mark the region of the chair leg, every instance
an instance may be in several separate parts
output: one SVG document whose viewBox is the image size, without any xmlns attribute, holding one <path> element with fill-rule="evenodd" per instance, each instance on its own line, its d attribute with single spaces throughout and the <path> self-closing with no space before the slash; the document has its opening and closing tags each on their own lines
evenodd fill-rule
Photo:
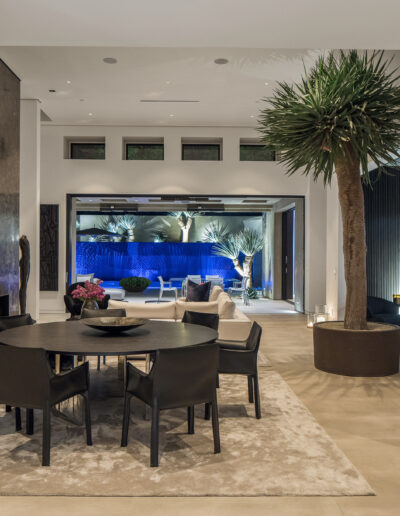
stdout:
<svg viewBox="0 0 400 516">
<path fill-rule="evenodd" d="M 43 409 L 43 432 L 42 455 L 42 466 L 50 466 L 50 454 L 51 432 L 51 409 L 50 405 L 47 401 Z"/>
<path fill-rule="evenodd" d="M 219 426 L 218 409 L 217 396 L 215 391 L 214 397 L 211 404 L 212 410 L 212 424 L 214 444 L 214 453 L 216 454 L 221 452 L 220 442 Z"/>
<path fill-rule="evenodd" d="M 21 410 L 19 407 L 15 407 L 15 427 L 16 431 L 20 431 L 22 429 L 21 418 Z"/>
<path fill-rule="evenodd" d="M 11 412 L 12 409 L 10 405 L 6 405 L 5 407 L 5 411 L 7 412 Z"/>
<path fill-rule="evenodd" d="M 157 467 L 159 464 L 159 412 L 157 399 L 153 401 L 152 412 L 151 435 L 151 454 L 150 467 Z"/>
<path fill-rule="evenodd" d="M 26 409 L 26 433 L 29 435 L 33 435 L 34 433 L 34 410 L 32 409 Z"/>
<path fill-rule="evenodd" d="M 159 294 L 158 301 L 159 303 L 161 299 L 162 298 L 163 290 L 160 286 Z"/>
<path fill-rule="evenodd" d="M 249 403 L 253 403 L 254 401 L 254 400 L 253 381 L 252 376 L 248 376 L 248 393 Z"/>
<path fill-rule="evenodd" d="M 256 417 L 257 419 L 261 419 L 261 414 L 260 397 L 259 390 L 258 373 L 255 373 L 257 374 L 253 376 L 254 386 L 255 407 L 255 411 Z"/>
<path fill-rule="evenodd" d="M 188 434 L 194 434 L 194 422 L 195 424 L 194 415 L 194 406 L 190 406 L 187 408 L 188 420 Z"/>
<path fill-rule="evenodd" d="M 127 447 L 130 416 L 130 411 L 131 397 L 127 392 L 125 395 L 124 409 L 123 418 L 123 424 L 121 442 L 121 447 Z"/>
<path fill-rule="evenodd" d="M 100 363 L 101 365 L 100 359 L 100 355 L 98 355 L 97 360 L 97 371 L 100 371 Z"/>
<path fill-rule="evenodd" d="M 88 395 L 88 393 L 82 395 L 84 401 L 85 409 L 85 415 L 86 437 L 86 443 L 88 446 L 92 446 L 93 442 L 92 441 L 91 418 L 90 409 L 90 403 Z"/>
<path fill-rule="evenodd" d="M 219 376 L 217 373 L 216 386 L 218 389 L 220 387 Z"/>
<path fill-rule="evenodd" d="M 210 420 L 210 404 L 208 403 L 205 404 L 205 408 L 204 419 L 206 420 Z"/>
<path fill-rule="evenodd" d="M 103 355 L 103 365 L 106 365 L 106 355 Z"/>
</svg>

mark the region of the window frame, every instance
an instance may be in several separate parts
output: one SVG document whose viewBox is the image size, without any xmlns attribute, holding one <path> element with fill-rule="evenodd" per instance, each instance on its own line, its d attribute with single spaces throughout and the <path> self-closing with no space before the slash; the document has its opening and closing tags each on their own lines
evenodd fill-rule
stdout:
<svg viewBox="0 0 400 516">
<path fill-rule="evenodd" d="M 126 142 L 125 143 L 125 152 L 124 159 L 127 161 L 164 161 L 165 157 L 165 155 L 164 142 L 135 142 L 130 141 Z M 145 146 L 149 147 L 160 146 L 162 147 L 162 158 L 160 159 L 152 159 L 154 158 L 146 159 L 132 159 L 128 158 L 128 147 L 133 145 L 136 146 Z"/>
<path fill-rule="evenodd" d="M 256 143 L 240 143 L 239 148 L 239 161 L 248 162 L 272 162 L 276 161 L 276 152 L 271 150 L 267 149 L 272 155 L 273 159 L 268 160 L 264 159 L 242 159 L 241 157 L 241 153 L 242 147 L 252 148 L 259 147 L 265 148 L 266 147 L 262 144 Z"/>
<path fill-rule="evenodd" d="M 100 142 L 86 141 L 88 142 L 80 141 L 70 141 L 69 144 L 69 159 L 74 160 L 105 160 L 106 158 L 106 143 L 104 142 Z M 73 157 L 73 150 L 74 146 L 83 146 L 81 145 L 88 146 L 88 145 L 95 146 L 102 146 L 104 149 L 104 157 L 102 158 L 97 158 L 99 157 L 93 158 Z"/>
<path fill-rule="evenodd" d="M 181 160 L 184 161 L 222 161 L 221 143 L 216 143 L 212 142 L 208 143 L 201 143 L 193 142 L 195 143 L 186 142 L 182 142 L 181 145 Z M 217 147 L 218 149 L 218 158 L 216 159 L 185 159 L 184 156 L 184 148 L 187 146 L 206 147 Z"/>
</svg>

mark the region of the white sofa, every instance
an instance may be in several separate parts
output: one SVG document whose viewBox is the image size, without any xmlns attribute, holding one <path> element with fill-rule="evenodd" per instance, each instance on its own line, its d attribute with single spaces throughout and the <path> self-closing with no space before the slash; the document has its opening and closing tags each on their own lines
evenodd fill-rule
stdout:
<svg viewBox="0 0 400 516">
<path fill-rule="evenodd" d="M 240 341 L 246 340 L 249 334 L 252 323 L 248 317 L 236 307 L 235 303 L 231 299 L 220 287 L 216 286 L 212 290 L 209 302 L 187 302 L 183 297 L 175 301 L 160 303 L 148 303 L 126 302 L 114 300 L 109 301 L 109 308 L 121 308 L 125 309 L 127 316 L 155 320 L 181 321 L 185 310 L 206 313 L 214 313 L 219 315 L 219 340 Z"/>
</svg>

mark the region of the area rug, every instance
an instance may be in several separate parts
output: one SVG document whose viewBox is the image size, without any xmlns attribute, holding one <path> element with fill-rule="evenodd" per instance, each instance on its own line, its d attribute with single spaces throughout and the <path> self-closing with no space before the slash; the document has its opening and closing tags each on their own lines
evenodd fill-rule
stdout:
<svg viewBox="0 0 400 516">
<path fill-rule="evenodd" d="M 92 370 L 92 403 L 93 447 L 86 447 L 84 437 L 84 428 L 52 416 L 52 435 L 51 466 L 47 468 L 40 467 L 41 451 L 41 412 L 36 410 L 35 435 L 29 436 L 21 432 L 15 433 L 13 414 L 0 411 L 0 495 L 127 496 L 298 496 L 373 495 L 373 491 L 367 482 L 339 449 L 278 373 L 268 368 L 261 368 L 260 381 L 262 420 L 256 420 L 253 406 L 246 401 L 247 378 L 221 375 L 218 393 L 220 408 L 220 427 L 222 450 L 221 454 L 213 455 L 211 422 L 203 419 L 203 407 L 197 407 L 194 435 L 188 435 L 184 409 L 161 412 L 160 435 L 160 467 L 149 468 L 150 421 L 143 419 L 143 406 L 136 401 L 130 428 L 128 448 L 120 448 L 123 401 L 120 394 L 115 364 L 103 366 L 101 373 Z M 109 395 L 103 395 L 106 385 Z"/>
</svg>

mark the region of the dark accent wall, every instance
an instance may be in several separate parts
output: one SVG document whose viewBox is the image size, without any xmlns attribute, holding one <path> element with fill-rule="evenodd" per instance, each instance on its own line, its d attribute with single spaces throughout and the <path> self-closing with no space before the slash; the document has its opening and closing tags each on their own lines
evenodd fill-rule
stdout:
<svg viewBox="0 0 400 516">
<path fill-rule="evenodd" d="M 59 205 L 42 204 L 40 207 L 40 291 L 58 291 L 58 260 L 59 230 Z"/>
<path fill-rule="evenodd" d="M 373 188 L 364 185 L 366 228 L 367 256 L 367 277 L 368 295 L 375 296 L 391 300 L 394 293 L 400 293 L 400 170 L 392 169 L 387 169 L 388 174 L 383 174 L 377 180 L 377 171 L 372 172 L 371 176 L 374 181 Z"/>
<path fill-rule="evenodd" d="M 19 310 L 19 245 L 18 241 L 19 233 L 19 189 L 20 145 L 20 81 L 1 59 L 0 61 L 0 296 L 9 294 L 9 308 L 10 314 L 17 314 Z"/>
</svg>

